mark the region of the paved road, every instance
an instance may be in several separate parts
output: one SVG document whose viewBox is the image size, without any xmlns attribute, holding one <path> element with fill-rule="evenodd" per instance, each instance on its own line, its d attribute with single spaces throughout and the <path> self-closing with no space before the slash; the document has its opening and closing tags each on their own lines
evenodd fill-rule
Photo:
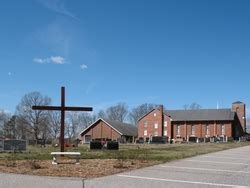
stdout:
<svg viewBox="0 0 250 188">
<path fill-rule="evenodd" d="M 81 179 L 77 178 L 66 178 L 52 177 L 36 176 L 26 175 L 8 174 L 4 173 L 0 173 L 0 188 L 82 188 L 83 186 Z"/>
<path fill-rule="evenodd" d="M 154 187 L 161 188 L 171 187 L 175 188 L 182 187 L 180 188 L 217 187 L 237 187 L 241 188 L 250 186 L 250 146 L 239 148 L 203 155 L 186 159 L 154 166 L 129 172 L 119 174 L 85 181 L 85 185 L 83 186 L 82 180 L 77 178 L 73 179 L 29 176 L 8 174 L 4 174 L 0 173 L 0 188 L 27 188 L 31 187 L 44 188 L 88 188 L 125 188 L 142 187 L 149 188 Z"/>
</svg>

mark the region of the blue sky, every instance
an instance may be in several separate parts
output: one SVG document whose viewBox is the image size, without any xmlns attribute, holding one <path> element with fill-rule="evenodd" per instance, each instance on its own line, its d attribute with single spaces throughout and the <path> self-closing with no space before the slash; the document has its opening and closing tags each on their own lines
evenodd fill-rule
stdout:
<svg viewBox="0 0 250 188">
<path fill-rule="evenodd" d="M 249 87 L 250 79 L 250 2 L 246 0 L 178 0 L 174 1 L 158 0 L 125 0 L 102 1 L 90 0 L 27 0 L 23 1 L 13 0 L 1 1 L 0 12 L 0 52 L 1 62 L 0 77 L 1 81 L 0 94 L 0 108 L 14 113 L 16 106 L 20 101 L 23 95 L 33 91 L 38 91 L 51 97 L 54 105 L 58 105 L 60 101 L 60 86 L 66 86 L 67 105 L 88 106 L 93 106 L 95 111 L 120 102 L 126 102 L 130 108 L 145 102 L 149 103 L 164 104 L 167 109 L 181 109 L 186 104 L 197 102 L 204 108 L 216 108 L 217 102 L 221 108 L 229 108 L 232 102 L 240 100 L 250 105 Z"/>
</svg>

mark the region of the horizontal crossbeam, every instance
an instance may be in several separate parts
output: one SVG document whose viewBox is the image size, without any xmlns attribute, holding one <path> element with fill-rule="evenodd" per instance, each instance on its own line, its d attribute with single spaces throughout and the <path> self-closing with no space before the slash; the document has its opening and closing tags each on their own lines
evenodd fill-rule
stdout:
<svg viewBox="0 0 250 188">
<path fill-rule="evenodd" d="M 35 110 L 52 110 L 59 111 L 63 110 L 66 111 L 93 111 L 93 108 L 91 107 L 69 107 L 53 106 L 32 106 L 32 109 Z"/>
</svg>

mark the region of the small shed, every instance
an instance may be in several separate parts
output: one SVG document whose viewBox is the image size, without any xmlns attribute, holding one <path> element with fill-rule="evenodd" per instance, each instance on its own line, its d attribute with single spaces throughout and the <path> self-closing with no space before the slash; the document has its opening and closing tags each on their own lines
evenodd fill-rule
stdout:
<svg viewBox="0 0 250 188">
<path fill-rule="evenodd" d="M 92 140 L 96 140 L 117 141 L 121 143 L 133 143 L 137 137 L 138 131 L 137 127 L 133 125 L 126 123 L 99 118 L 93 123 L 85 129 L 80 133 L 80 139 L 81 139 L 83 143 L 88 143 Z"/>
</svg>

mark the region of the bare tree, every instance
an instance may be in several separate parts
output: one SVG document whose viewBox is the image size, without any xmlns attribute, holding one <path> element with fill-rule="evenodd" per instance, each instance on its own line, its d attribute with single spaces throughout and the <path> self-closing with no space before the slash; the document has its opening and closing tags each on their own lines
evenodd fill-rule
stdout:
<svg viewBox="0 0 250 188">
<path fill-rule="evenodd" d="M 183 105 L 183 109 L 186 110 L 190 109 L 189 108 L 189 106 L 190 105 L 187 104 Z"/>
<path fill-rule="evenodd" d="M 194 102 L 193 103 L 189 105 L 187 104 L 183 105 L 183 108 L 186 110 L 190 109 L 193 110 L 197 110 L 202 108 L 201 105 L 197 104 L 199 103 Z"/>
<path fill-rule="evenodd" d="M 78 113 L 76 112 L 69 112 L 67 115 L 66 131 L 66 133 L 69 139 L 73 138 L 77 135 L 77 131 L 78 121 L 79 123 L 78 118 Z"/>
<path fill-rule="evenodd" d="M 29 137 L 31 137 L 30 134 L 30 132 L 28 126 L 24 120 L 25 119 L 19 118 L 17 115 L 16 124 L 17 130 L 16 134 L 16 138 L 19 139 L 25 139 Z"/>
<path fill-rule="evenodd" d="M 194 102 L 190 105 L 190 109 L 195 110 L 201 109 L 201 105 L 197 104 L 199 103 Z"/>
<path fill-rule="evenodd" d="M 105 118 L 103 119 L 107 118 L 107 116 L 104 110 L 100 110 L 97 114 L 97 116 L 96 114 L 97 118 Z"/>
<path fill-rule="evenodd" d="M 246 132 L 249 133 L 250 129 L 250 118 L 247 118 L 246 123 Z"/>
<path fill-rule="evenodd" d="M 108 107 L 106 111 L 107 117 L 108 119 L 121 122 L 124 122 L 126 115 L 127 117 L 128 112 L 128 108 L 126 104 L 124 103 L 118 103 L 117 105 L 109 107 L 109 109 Z"/>
<path fill-rule="evenodd" d="M 49 114 L 49 127 L 51 136 L 55 139 L 59 136 L 60 131 L 61 119 L 61 113 L 58 111 L 50 111 Z"/>
<path fill-rule="evenodd" d="M 143 103 L 145 104 L 142 104 L 132 109 L 130 113 L 129 114 L 129 119 L 132 124 L 136 125 L 139 118 L 143 116 L 143 115 L 147 113 L 151 110 L 157 106 L 153 104 Z"/>
<path fill-rule="evenodd" d="M 74 138 L 84 129 L 96 120 L 96 116 L 94 114 L 93 116 L 88 113 L 84 112 L 86 113 L 73 112 L 69 112 L 67 116 L 67 122 L 66 135 L 70 138 L 68 139 Z"/>
<path fill-rule="evenodd" d="M 84 129 L 87 127 L 96 120 L 96 116 L 95 115 L 91 115 L 88 113 L 82 113 L 78 116 L 78 120 L 79 124 L 78 122 L 79 127 L 79 131 L 83 131 L 81 130 Z"/>
<path fill-rule="evenodd" d="M 3 132 L 4 132 L 4 136 L 7 138 L 11 138 L 12 139 L 16 138 L 17 134 L 17 130 L 16 123 L 17 116 L 13 115 L 4 125 Z"/>
<path fill-rule="evenodd" d="M 46 96 L 42 96 L 39 92 L 32 92 L 30 93 L 25 95 L 21 100 L 17 107 L 17 112 L 16 112 L 20 123 L 22 124 L 23 128 L 31 134 L 33 135 L 33 138 L 37 139 L 42 137 L 42 138 L 46 137 L 48 130 L 48 113 L 47 111 L 39 110 L 32 110 L 32 106 L 36 105 L 37 106 L 43 106 L 48 105 L 52 102 L 50 98 Z"/>
<path fill-rule="evenodd" d="M 6 124 L 10 119 L 11 115 L 7 113 L 3 110 L 1 110 L 0 113 L 0 136 L 3 136 L 4 134 L 4 128 Z"/>
<path fill-rule="evenodd" d="M 47 113 L 46 117 L 47 116 L 45 120 L 40 123 L 40 135 L 39 137 L 45 140 L 46 138 L 47 140 L 50 136 L 50 132 L 49 121 L 49 117 Z"/>
</svg>

